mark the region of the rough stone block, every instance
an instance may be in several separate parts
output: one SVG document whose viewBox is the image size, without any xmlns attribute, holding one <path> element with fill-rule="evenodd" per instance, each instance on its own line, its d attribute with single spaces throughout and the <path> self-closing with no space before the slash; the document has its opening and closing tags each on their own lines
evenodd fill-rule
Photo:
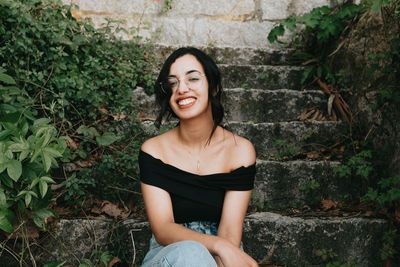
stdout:
<svg viewBox="0 0 400 267">
<path fill-rule="evenodd" d="M 293 51 L 292 49 L 280 49 L 282 50 L 270 49 L 254 48 L 248 47 L 244 48 L 236 47 L 216 47 L 200 46 L 196 45 L 196 47 L 210 56 L 218 64 L 243 65 L 288 65 L 288 63 Z M 174 46 L 156 45 L 153 52 L 159 60 L 159 65 L 161 65 L 170 54 L 175 50 L 185 45 Z"/>
<path fill-rule="evenodd" d="M 225 126 L 235 133 L 248 139 L 254 144 L 257 153 L 257 157 L 261 159 L 268 159 L 287 156 L 320 148 L 324 146 L 328 146 L 338 143 L 343 137 L 343 132 L 346 126 L 345 124 L 338 122 L 326 122 L 314 121 L 310 122 L 295 121 L 291 122 L 263 123 L 255 124 L 251 122 L 231 122 Z"/>
<path fill-rule="evenodd" d="M 345 195 L 358 196 L 362 194 L 360 185 L 349 179 L 341 179 L 334 170 L 332 166 L 337 166 L 341 163 L 333 161 L 307 161 L 301 160 L 281 162 L 277 161 L 273 161 L 257 160 L 257 171 L 251 204 L 259 209 L 276 209 L 280 210 L 288 208 L 301 208 L 305 206 L 319 206 L 322 199 L 328 200 L 339 201 Z M 312 183 L 316 188 L 310 189 Z M 309 191 L 301 188 L 308 188 Z"/>
<path fill-rule="evenodd" d="M 261 0 L 261 9 L 263 13 L 262 20 L 281 20 L 286 18 L 290 16 L 297 16 L 302 15 L 310 11 L 314 8 L 326 5 L 327 6 L 332 6 L 336 4 L 329 0 L 282 0 L 278 1 L 270 0 Z"/>
<path fill-rule="evenodd" d="M 263 213 L 257 213 L 247 216 L 245 221 L 243 237 L 244 249 L 258 261 L 267 260 L 279 265 L 292 266 L 326 266 L 327 262 L 324 262 L 320 256 L 316 256 L 315 251 L 325 249 L 339 255 L 332 260 L 349 264 L 353 261 L 360 267 L 370 267 L 383 266 L 379 254 L 379 250 L 382 246 L 382 234 L 388 230 L 388 222 L 381 219 L 373 219 L 358 217 L 334 217 L 320 218 L 292 217 L 279 215 L 274 213 L 265 212 Z"/>
<path fill-rule="evenodd" d="M 219 66 L 221 71 L 223 87 L 226 88 L 242 88 L 265 89 L 299 89 L 301 86 L 300 82 L 303 68 L 295 66 L 288 66 L 248 65 L 232 65 L 220 64 Z"/>
<path fill-rule="evenodd" d="M 218 1 L 212 0 L 207 0 L 201 1 L 197 0 L 193 1 L 181 0 L 174 0 L 172 4 L 172 10 L 168 11 L 169 15 L 177 15 L 184 14 L 191 15 L 226 16 L 228 19 L 231 16 L 238 16 L 252 14 L 255 10 L 255 5 L 253 0 L 222 0 Z"/>
<path fill-rule="evenodd" d="M 157 14 L 162 11 L 162 7 L 163 1 L 141 0 L 98 0 L 94 1 L 82 0 L 61 0 L 66 4 L 74 4 L 79 6 L 79 10 L 89 13 L 94 13 L 103 16 L 125 15 L 138 14 Z"/>
<path fill-rule="evenodd" d="M 277 90 L 244 89 L 239 88 L 235 89 L 226 89 L 224 92 L 223 104 L 227 114 L 226 119 L 230 121 L 251 121 L 256 123 L 263 122 L 293 121 L 298 120 L 298 116 L 307 108 L 314 107 L 322 111 L 326 111 L 328 98 L 322 91 L 299 91 L 283 89 Z"/>
</svg>

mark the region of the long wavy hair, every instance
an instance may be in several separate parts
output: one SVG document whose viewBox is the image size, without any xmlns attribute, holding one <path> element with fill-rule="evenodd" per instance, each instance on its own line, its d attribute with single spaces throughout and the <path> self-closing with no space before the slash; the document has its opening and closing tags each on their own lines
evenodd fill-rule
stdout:
<svg viewBox="0 0 400 267">
<path fill-rule="evenodd" d="M 224 109 L 221 103 L 221 97 L 223 90 L 221 83 L 221 74 L 215 62 L 207 55 L 199 49 L 192 47 L 183 47 L 174 51 L 165 61 L 161 69 L 155 85 L 156 104 L 161 108 L 154 124 L 159 128 L 160 127 L 164 118 L 168 121 L 171 117 L 178 118 L 169 105 L 169 102 L 172 92 L 162 90 L 161 83 L 166 81 L 169 74 L 171 65 L 179 58 L 188 54 L 195 56 L 202 66 L 204 70 L 208 83 L 208 98 L 211 104 L 212 110 L 212 116 L 214 123 L 214 125 L 208 142 L 210 142 L 212 136 L 217 126 L 221 124 L 224 116 Z"/>
</svg>

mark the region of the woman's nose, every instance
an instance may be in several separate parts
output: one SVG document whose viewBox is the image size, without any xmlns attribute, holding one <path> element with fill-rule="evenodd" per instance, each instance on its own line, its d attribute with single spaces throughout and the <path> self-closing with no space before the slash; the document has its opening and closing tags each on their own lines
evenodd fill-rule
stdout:
<svg viewBox="0 0 400 267">
<path fill-rule="evenodd" d="M 181 94 L 186 92 L 189 91 L 189 88 L 186 83 L 184 78 L 177 80 L 179 81 L 177 90 L 179 94 L 180 93 Z"/>
</svg>

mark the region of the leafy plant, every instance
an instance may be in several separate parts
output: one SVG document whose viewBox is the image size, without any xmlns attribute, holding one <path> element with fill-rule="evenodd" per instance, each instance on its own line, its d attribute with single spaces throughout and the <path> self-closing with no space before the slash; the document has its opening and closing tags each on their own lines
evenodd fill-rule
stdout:
<svg viewBox="0 0 400 267">
<path fill-rule="evenodd" d="M 276 140 L 275 139 L 275 144 L 278 145 L 278 151 L 275 156 L 275 158 L 279 159 L 288 158 L 294 157 L 298 152 L 294 146 L 290 145 L 287 144 L 287 140 L 283 140 L 280 139 Z"/>
<path fill-rule="evenodd" d="M 372 151 L 370 150 L 362 150 L 355 154 L 356 155 L 350 157 L 347 161 L 347 163 L 339 165 L 333 167 L 340 177 L 351 177 L 352 175 L 356 175 L 361 177 L 367 180 L 373 170 L 370 160 L 372 157 Z"/>
<path fill-rule="evenodd" d="M 137 37 L 125 42 L 117 34 L 129 31 L 121 27 L 120 22 L 107 19 L 105 24 L 100 28 L 96 29 L 89 20 L 74 18 L 71 11 L 79 7 L 64 5 L 58 0 L 21 0 L 15 1 L 5 0 L 0 2 L 0 16 L 6 19 L 0 21 L 0 67 L 7 69 L 7 73 L 15 78 L 15 86 L 25 93 L 17 97 L 26 97 L 26 102 L 20 106 L 31 107 L 24 111 L 25 116 L 41 116 L 50 119 L 48 123 L 54 126 L 58 135 L 65 135 L 71 137 L 67 143 L 70 149 L 65 151 L 62 160 L 75 167 L 65 173 L 65 184 L 68 190 L 64 196 L 70 204 L 82 201 L 91 189 L 106 185 L 100 190 L 92 190 L 92 194 L 100 193 L 102 198 L 117 198 L 115 188 L 131 188 L 133 179 L 126 177 L 119 179 L 115 178 L 110 184 L 105 175 L 120 175 L 119 169 L 125 174 L 129 171 L 130 177 L 137 177 L 137 158 L 134 158 L 139 148 L 139 138 L 142 131 L 137 119 L 136 105 L 132 98 L 136 86 L 143 86 L 147 92 L 151 93 L 154 79 L 153 68 L 154 59 L 151 52 L 152 44 Z M 3 98 L 7 103 L 16 96 L 11 93 Z M 99 172 L 100 169 L 106 171 L 102 176 Z M 118 159 L 123 159 L 123 165 Z"/>
<path fill-rule="evenodd" d="M 294 60 L 303 64 L 306 68 L 301 79 L 301 83 L 304 83 L 315 76 L 319 77 L 331 83 L 335 84 L 335 76 L 331 70 L 327 59 L 331 54 L 333 50 L 332 46 L 339 38 L 348 24 L 352 22 L 363 13 L 366 9 L 362 6 L 350 4 L 345 4 L 341 6 L 333 8 L 326 6 L 315 8 L 310 12 L 300 16 L 289 17 L 283 20 L 269 32 L 268 39 L 271 43 L 276 42 L 285 43 L 279 40 L 279 37 L 284 35 L 286 29 L 295 32 L 299 25 L 303 25 L 303 29 L 292 36 L 292 40 L 297 39 L 303 44 L 297 48 L 300 52 L 294 53 Z"/>
<path fill-rule="evenodd" d="M 386 203 L 391 203 L 400 200 L 400 176 L 396 176 L 394 177 L 384 178 L 378 181 L 378 188 L 370 187 L 369 186 L 368 191 L 362 199 L 365 201 L 374 201 L 379 208 L 383 208 Z"/>
<path fill-rule="evenodd" d="M 45 227 L 44 219 L 55 213 L 47 207 L 52 202 L 49 184 L 55 183 L 50 174 L 50 168 L 59 166 L 56 159 L 62 157 L 66 147 L 65 138 L 57 136 L 56 129 L 47 118 L 36 119 L 32 117 L 33 113 L 26 109 L 26 105 L 32 103 L 25 91 L 18 88 L 13 78 L 5 73 L 4 69 L 0 69 L 0 122 L 0 229 L 10 233 L 14 231 L 15 214 L 20 220 L 26 208 L 32 210 L 34 223 L 40 228 Z"/>
</svg>

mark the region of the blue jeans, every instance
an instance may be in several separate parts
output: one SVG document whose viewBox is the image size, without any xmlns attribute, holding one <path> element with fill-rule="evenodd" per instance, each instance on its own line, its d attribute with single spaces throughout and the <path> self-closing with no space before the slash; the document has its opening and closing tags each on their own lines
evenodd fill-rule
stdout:
<svg viewBox="0 0 400 267">
<path fill-rule="evenodd" d="M 205 246 L 198 242 L 189 240 L 177 242 L 166 246 L 160 245 L 155 239 L 153 235 L 150 241 L 150 248 L 143 261 L 142 267 L 212 267 L 216 267 L 217 265 L 213 257 Z M 218 229 L 217 223 L 213 222 L 192 222 L 188 223 L 180 224 L 188 228 L 201 233 L 213 235 L 217 235 Z"/>
</svg>

